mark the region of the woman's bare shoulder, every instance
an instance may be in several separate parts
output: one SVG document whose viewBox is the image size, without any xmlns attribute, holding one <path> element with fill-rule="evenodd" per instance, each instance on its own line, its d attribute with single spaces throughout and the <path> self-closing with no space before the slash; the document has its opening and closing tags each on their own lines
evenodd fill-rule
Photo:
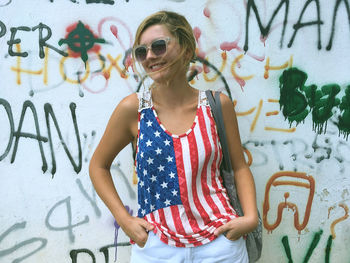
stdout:
<svg viewBox="0 0 350 263">
<path fill-rule="evenodd" d="M 222 106 L 223 112 L 228 111 L 232 112 L 232 109 L 234 112 L 234 105 L 231 99 L 225 94 L 221 92 L 220 95 L 220 99 Z"/>
<path fill-rule="evenodd" d="M 134 111 L 138 112 L 139 101 L 136 93 L 132 93 L 121 100 L 117 107 L 119 107 L 123 110 L 135 112 Z"/>
<path fill-rule="evenodd" d="M 121 130 L 119 129 L 124 129 L 124 132 L 131 132 L 134 137 L 135 135 L 135 130 L 137 126 L 138 118 L 138 106 L 139 106 L 137 94 L 135 93 L 129 95 L 122 99 L 116 107 L 111 116 L 110 121 L 111 125 L 116 129 Z"/>
<path fill-rule="evenodd" d="M 114 117 L 116 115 L 121 115 L 127 118 L 137 118 L 138 114 L 138 109 L 139 103 L 138 98 L 136 93 L 132 93 L 121 100 L 117 106 L 113 113 Z"/>
</svg>

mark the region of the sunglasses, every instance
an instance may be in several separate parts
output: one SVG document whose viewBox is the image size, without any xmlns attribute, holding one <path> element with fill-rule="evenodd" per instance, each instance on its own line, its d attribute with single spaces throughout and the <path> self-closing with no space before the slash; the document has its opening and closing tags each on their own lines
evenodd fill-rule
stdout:
<svg viewBox="0 0 350 263">
<path fill-rule="evenodd" d="M 166 38 L 162 38 L 154 40 L 151 44 L 147 45 L 141 45 L 137 46 L 134 50 L 134 54 L 137 61 L 142 62 L 146 59 L 149 48 L 150 49 L 154 55 L 159 56 L 163 55 L 166 53 L 167 49 L 167 45 L 170 40 L 170 37 L 164 37 Z"/>
</svg>

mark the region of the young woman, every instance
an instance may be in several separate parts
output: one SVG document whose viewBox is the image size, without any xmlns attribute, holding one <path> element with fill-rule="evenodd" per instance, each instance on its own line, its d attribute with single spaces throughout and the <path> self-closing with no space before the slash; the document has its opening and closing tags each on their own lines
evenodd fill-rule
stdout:
<svg viewBox="0 0 350 263">
<path fill-rule="evenodd" d="M 140 64 L 145 72 L 152 79 L 153 84 L 137 94 L 132 94 L 122 100 L 113 112 L 102 138 L 90 162 L 90 177 L 97 192 L 110 210 L 120 226 L 133 242 L 132 249 L 131 262 L 248 262 L 244 238 L 245 234 L 256 228 L 258 222 L 254 180 L 244 158 L 233 103 L 226 95 L 221 94 L 222 109 L 236 185 L 244 213 L 243 217 L 238 217 L 230 203 L 222 182 L 219 169 L 222 158 L 221 148 L 214 121 L 205 93 L 190 86 L 187 77 L 190 62 L 195 58 L 196 42 L 190 25 L 184 17 L 174 12 L 160 11 L 146 18 L 140 25 L 136 33 L 133 51 L 133 60 Z M 118 153 L 131 141 L 137 148 L 135 165 L 138 178 L 138 217 L 131 216 L 125 208 L 115 188 L 109 171 L 112 162 Z"/>
</svg>

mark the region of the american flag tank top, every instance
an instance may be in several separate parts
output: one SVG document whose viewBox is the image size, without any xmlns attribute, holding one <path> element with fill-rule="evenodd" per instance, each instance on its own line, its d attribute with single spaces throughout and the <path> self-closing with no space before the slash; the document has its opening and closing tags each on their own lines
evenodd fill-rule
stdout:
<svg viewBox="0 0 350 263">
<path fill-rule="evenodd" d="M 138 178 L 138 217 L 142 218 L 155 226 L 154 233 L 166 244 L 178 247 L 191 247 L 206 244 L 217 237 L 212 233 L 219 227 L 237 216 L 229 201 L 226 190 L 223 186 L 219 168 L 222 158 L 221 148 L 214 120 L 204 91 L 199 91 L 198 105 L 195 119 L 190 129 L 182 135 L 171 134 L 161 123 L 153 106 L 151 95 L 151 89 L 138 93 L 139 105 L 138 137 L 135 167 Z"/>
</svg>

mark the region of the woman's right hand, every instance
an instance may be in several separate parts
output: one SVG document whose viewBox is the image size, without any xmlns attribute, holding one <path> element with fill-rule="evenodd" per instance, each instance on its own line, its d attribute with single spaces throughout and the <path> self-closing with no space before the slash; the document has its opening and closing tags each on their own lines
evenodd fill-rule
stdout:
<svg viewBox="0 0 350 263">
<path fill-rule="evenodd" d="M 154 226 L 142 218 L 130 216 L 126 219 L 122 221 L 124 221 L 122 225 L 120 225 L 123 230 L 127 236 L 129 236 L 131 240 L 132 240 L 140 247 L 144 247 L 147 241 L 148 237 L 148 232 L 153 230 Z"/>
</svg>

